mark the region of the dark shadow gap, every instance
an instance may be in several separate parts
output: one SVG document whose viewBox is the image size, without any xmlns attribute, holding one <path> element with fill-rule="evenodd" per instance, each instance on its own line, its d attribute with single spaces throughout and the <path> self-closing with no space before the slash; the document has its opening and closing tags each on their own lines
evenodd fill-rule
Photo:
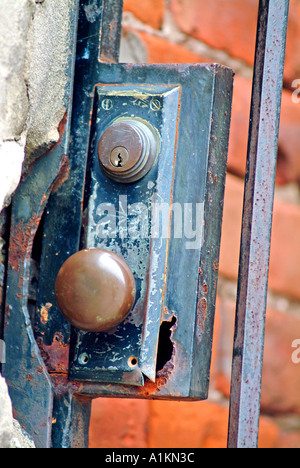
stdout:
<svg viewBox="0 0 300 468">
<path fill-rule="evenodd" d="M 30 277 L 28 295 L 28 310 L 30 317 L 33 329 L 35 328 L 35 324 L 37 303 L 38 288 L 39 276 L 40 271 L 39 268 L 41 257 L 42 250 L 43 232 L 45 215 L 45 211 L 42 216 L 41 220 L 34 238 L 31 255 L 30 266 Z"/>
<path fill-rule="evenodd" d="M 174 345 L 171 339 L 172 333 L 172 329 L 175 325 L 177 320 L 175 316 L 173 316 L 171 321 L 165 321 L 161 323 L 160 330 L 158 347 L 157 362 L 156 372 L 161 371 L 167 363 L 171 360 L 173 353 Z"/>
</svg>

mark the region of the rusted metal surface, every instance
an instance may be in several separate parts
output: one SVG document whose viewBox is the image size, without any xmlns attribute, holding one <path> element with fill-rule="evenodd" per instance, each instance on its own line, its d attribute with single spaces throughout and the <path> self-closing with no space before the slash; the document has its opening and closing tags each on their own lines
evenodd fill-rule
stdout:
<svg viewBox="0 0 300 468">
<path fill-rule="evenodd" d="M 44 287 L 49 291 L 47 261 L 38 279 L 38 263 L 43 255 L 47 258 L 47 250 L 43 245 L 42 254 L 39 250 L 43 235 L 43 228 L 49 221 L 46 216 L 53 206 L 58 206 L 60 214 L 63 207 L 61 197 L 75 163 L 68 157 L 70 139 L 72 98 L 73 92 L 78 20 L 80 14 L 78 41 L 78 55 L 83 54 L 82 61 L 77 64 L 77 73 L 82 64 L 98 62 L 99 56 L 110 61 L 117 61 L 118 57 L 121 32 L 122 0 L 75 0 L 71 16 L 71 46 L 67 72 L 70 79 L 65 91 L 65 106 L 67 111 L 58 129 L 60 136 L 59 142 L 49 151 L 28 168 L 14 197 L 12 208 L 7 272 L 1 272 L 1 323 L 7 351 L 7 363 L 2 370 L 8 382 L 15 415 L 22 425 L 33 437 L 37 447 L 62 446 L 87 446 L 90 400 L 74 397 L 77 388 L 76 384 L 68 382 L 66 378 L 69 354 L 68 332 L 61 328 L 51 327 L 55 314 L 53 297 L 44 298 L 41 277 L 45 279 Z M 88 125 L 89 119 L 79 105 L 77 117 L 85 116 Z M 76 416 L 77 426 L 82 429 L 78 431 L 72 427 L 72 415 Z M 84 91 L 84 79 L 77 81 L 77 86 Z M 52 243 L 55 250 L 57 246 L 57 229 Z M 88 56 L 91 44 L 95 53 L 93 57 Z M 38 293 L 31 281 L 42 286 Z M 80 232 L 80 216 L 75 222 Z M 74 183 L 74 193 L 81 191 Z M 59 247 L 53 255 L 55 260 L 59 253 Z M 38 313 L 34 313 L 36 301 L 39 308 Z M 55 266 L 53 261 L 50 267 L 50 272 Z M 81 217 L 81 201 L 78 209 Z M 75 252 L 78 246 L 76 242 Z M 37 254 L 38 260 L 34 259 Z"/>
<path fill-rule="evenodd" d="M 145 386 L 145 396 L 151 387 L 152 398 L 207 399 L 220 237 L 233 78 L 232 70 L 216 65 L 100 65 L 96 75 L 101 83 L 96 89 L 91 131 L 86 191 L 86 221 L 84 247 L 108 249 L 123 256 L 131 268 L 137 282 L 137 302 L 127 321 L 113 333 L 108 335 L 77 333 L 77 339 L 71 343 L 70 379 L 99 382 L 99 397 L 102 391 L 101 382 L 128 384 L 122 395 L 143 394 L 143 390 L 137 391 L 132 386 Z M 126 114 L 154 126 L 160 138 L 160 151 L 156 163 L 148 174 L 136 183 L 128 186 L 114 183 L 100 170 L 98 158 L 98 143 L 105 128 Z M 160 335 L 161 326 L 175 318 L 176 322 L 170 331 L 173 336 Z M 146 207 L 147 221 L 139 225 L 141 218 L 136 207 L 137 203 Z M 203 290 L 197 290 L 200 264 L 202 273 Z M 133 369 L 130 365 L 130 357 L 135 357 L 140 365 Z M 194 223 L 196 230 L 188 238 L 186 229 Z M 158 344 L 165 341 L 171 350 L 171 355 Z M 115 385 L 110 385 L 111 396 L 120 393 Z M 81 357 L 84 353 L 91 357 L 87 363 L 82 363 Z M 128 231 L 134 221 L 136 231 L 133 237 Z M 157 369 L 157 359 L 164 362 L 161 369 Z M 103 208 L 111 215 L 104 216 Z M 205 304 L 204 310 L 199 304 Z M 113 104 L 108 106 L 109 99 Z"/>
<path fill-rule="evenodd" d="M 5 300 L 6 280 L 7 263 L 8 253 L 9 232 L 10 220 L 10 208 L 4 208 L 0 214 L 0 339 L 3 339 L 4 323 Z M 1 363 L 0 361 L 0 372 L 1 370 Z"/>
<path fill-rule="evenodd" d="M 120 46 L 122 27 L 123 0 L 104 0 L 103 5 L 103 17 L 104 21 L 102 22 L 100 34 L 100 62 L 113 63 L 117 63 L 119 60 Z"/>
<path fill-rule="evenodd" d="M 168 245 L 167 238 L 151 238 L 151 223 L 142 223 L 139 231 L 139 219 L 137 211 L 131 213 L 131 227 L 137 231 L 129 234 L 128 217 L 128 209 L 138 203 L 146 207 L 147 217 L 151 206 L 151 200 L 155 197 L 166 203 L 168 216 L 172 185 L 179 99 L 179 86 L 163 86 L 163 82 L 148 88 L 145 76 L 145 86 L 140 86 L 138 80 L 141 73 L 146 71 L 144 67 L 128 66 L 114 65 L 101 65 L 95 76 L 104 84 L 96 87 L 93 121 L 102 123 L 97 125 L 93 124 L 91 130 L 88 171 L 86 196 L 87 225 L 85 229 L 84 246 L 88 248 L 101 248 L 110 250 L 122 256 L 128 264 L 135 277 L 137 288 L 136 304 L 129 318 L 121 329 L 108 336 L 86 335 L 78 334 L 77 340 L 73 344 L 74 354 L 70 369 L 70 378 L 103 381 L 108 378 L 110 382 L 128 381 L 131 385 L 143 385 L 144 380 L 143 373 L 151 380 L 155 380 L 155 357 L 160 324 L 161 302 Z M 164 136 L 163 143 L 160 147 L 164 158 L 159 161 L 151 173 L 136 184 L 117 184 L 108 179 L 99 166 L 97 151 L 98 142 L 105 128 L 124 114 L 125 103 L 127 115 L 133 115 L 142 119 L 154 127 L 160 129 Z M 169 115 L 170 119 L 164 119 L 162 111 L 150 113 L 150 103 L 153 95 L 159 97 L 164 104 L 165 113 Z M 112 215 L 107 233 L 105 220 L 101 211 L 106 205 L 116 210 L 117 218 Z M 78 357 L 85 351 L 92 356 L 88 365 L 84 367 L 78 364 Z M 101 105 L 109 98 L 115 104 L 109 111 Z M 138 358 L 139 364 L 135 369 L 128 365 L 132 356 Z M 120 69 L 124 69 L 124 81 L 118 78 Z M 116 221 L 116 234 L 110 231 Z M 141 353 L 141 344 L 143 335 L 144 339 Z M 152 256 L 148 255 L 151 248 Z"/>
<path fill-rule="evenodd" d="M 77 53 L 76 58 L 71 139 L 69 151 L 65 153 L 62 170 L 53 188 L 44 216 L 43 227 L 45 235 L 42 240 L 41 269 L 35 329 L 41 352 L 48 357 L 49 371 L 54 390 L 53 413 L 52 447 L 87 446 L 90 400 L 85 400 L 83 405 L 75 398 L 76 384 L 69 382 L 67 378 L 71 327 L 61 314 L 56 305 L 54 285 L 57 273 L 66 259 L 79 248 L 87 150 L 83 137 L 89 129 L 92 98 L 89 94 L 90 79 L 99 65 L 99 54 L 101 61 L 118 62 L 119 48 L 121 34 L 122 0 L 80 0 L 77 42 Z M 85 427 L 85 431 L 75 434 L 70 417 L 70 408 L 77 407 L 76 413 L 83 423 L 78 427 Z M 52 304 L 47 317 L 44 321 L 46 304 Z M 68 213 L 69 216 L 58 217 L 56 213 Z M 69 437 L 69 433 L 74 435 Z"/>
<path fill-rule="evenodd" d="M 61 140 L 52 150 L 37 161 L 22 182 L 13 202 L 6 300 L 5 331 L 9 362 L 5 369 L 18 420 L 35 439 L 38 447 L 74 447 L 87 446 L 90 399 L 102 396 L 191 400 L 207 398 L 216 292 L 223 202 L 231 108 L 233 71 L 218 65 L 162 65 L 135 66 L 108 64 L 102 62 L 117 62 L 121 30 L 122 0 L 80 0 L 76 63 L 70 63 L 70 82 L 65 98 L 74 95 L 60 128 Z M 96 372 L 99 360 L 95 359 L 95 370 L 88 361 L 86 375 L 78 365 L 77 356 L 85 365 L 83 345 L 89 347 L 98 359 L 103 341 L 96 341 L 98 335 L 83 337 L 62 316 L 55 297 L 55 281 L 62 264 L 73 254 L 84 247 L 98 247 L 99 240 L 88 231 L 97 221 L 93 202 L 112 202 L 111 196 L 128 194 L 130 204 L 157 198 L 167 202 L 167 227 L 171 233 L 172 210 L 170 204 L 200 206 L 197 228 L 198 238 L 173 235 L 172 243 L 167 236 L 147 237 L 143 244 L 118 245 L 138 278 L 138 294 L 135 311 L 125 322 L 123 336 L 129 355 L 124 355 L 124 340 L 118 347 L 124 361 L 113 375 L 108 357 L 116 358 L 116 348 L 108 346 L 103 366 L 105 378 Z M 97 103 L 110 92 L 110 99 L 125 96 L 133 82 L 136 95 L 131 106 L 140 107 L 144 121 L 151 121 L 162 137 L 161 157 L 134 189 L 116 187 L 101 172 L 96 147 L 101 137 L 95 125 Z M 30 293 L 37 306 L 36 314 L 29 314 L 28 304 L 31 274 L 30 265 L 40 264 L 37 293 Z M 101 103 L 101 126 L 111 122 L 110 105 L 109 100 Z M 40 248 L 37 261 L 31 256 L 37 242 Z M 106 342 L 121 338 L 111 333 Z M 97 168 L 89 157 L 96 155 Z M 77 18 L 73 17 L 74 37 Z M 97 185 L 91 174 L 102 183 Z M 69 364 L 70 341 L 72 354 Z M 88 238 L 92 245 L 85 245 Z"/>
<path fill-rule="evenodd" d="M 13 199 L 11 212 L 9 248 L 6 287 L 4 326 L 4 338 L 6 345 L 6 363 L 3 367 L 3 374 L 7 381 L 12 402 L 15 416 L 20 423 L 33 438 L 37 447 L 49 447 L 51 442 L 53 393 L 53 388 L 51 380 L 34 335 L 34 330 L 29 302 L 32 295 L 31 274 L 32 256 L 34 240 L 37 232 L 51 191 L 65 165 L 64 163 L 69 141 L 69 134 L 71 113 L 70 94 L 72 94 L 73 80 L 72 72 L 74 65 L 75 40 L 77 27 L 77 15 L 78 11 L 75 7 L 70 14 L 70 21 L 72 25 L 73 41 L 73 55 L 71 49 L 68 65 L 70 79 L 65 91 L 65 106 L 68 110 L 59 127 L 60 140 L 50 151 L 39 158 L 27 171 L 23 176 L 21 183 Z M 43 321 L 47 320 L 46 308 L 43 312 Z"/>
<path fill-rule="evenodd" d="M 228 444 L 229 448 L 253 448 L 257 447 L 260 406 L 261 380 L 263 354 L 265 319 L 273 206 L 279 123 L 281 100 L 289 2 L 288 0 L 261 0 L 259 6 L 258 28 L 251 113 L 242 231 L 240 263 L 232 376 L 229 433 Z"/>
</svg>

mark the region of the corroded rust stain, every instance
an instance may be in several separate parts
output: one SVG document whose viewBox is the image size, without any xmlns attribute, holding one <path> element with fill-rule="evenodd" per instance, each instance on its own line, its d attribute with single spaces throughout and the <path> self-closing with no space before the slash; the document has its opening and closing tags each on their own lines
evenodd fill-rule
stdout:
<svg viewBox="0 0 300 468">
<path fill-rule="evenodd" d="M 49 315 L 49 311 L 52 306 L 52 304 L 51 303 L 47 303 L 44 307 L 43 305 L 40 312 L 41 318 L 41 323 L 45 325 L 46 323 L 47 325 Z"/>
<path fill-rule="evenodd" d="M 75 394 L 79 392 L 80 386 L 80 385 L 75 382 L 68 381 L 68 377 L 67 373 L 51 373 L 50 375 L 53 385 L 54 391 L 56 396 L 59 397 L 66 395 L 67 393 L 71 393 Z"/>
<path fill-rule="evenodd" d="M 68 372 L 69 354 L 69 345 L 63 343 L 63 337 L 61 333 L 56 333 L 54 336 L 53 343 L 50 345 L 44 345 L 42 338 L 38 338 L 37 341 L 40 351 L 42 357 L 49 373 L 58 372 Z"/>
<path fill-rule="evenodd" d="M 32 246 L 33 240 L 37 229 L 40 222 L 41 217 L 33 214 L 31 219 L 24 226 L 24 220 L 22 219 L 15 225 L 10 240 L 10 252 L 9 263 L 13 271 L 18 272 L 22 266 L 23 267 L 26 254 Z"/>
<path fill-rule="evenodd" d="M 198 303 L 197 310 L 197 331 L 201 330 L 203 334 L 205 327 L 205 323 L 207 315 L 207 299 L 204 297 L 202 297 Z"/>
<path fill-rule="evenodd" d="M 14 227 L 10 237 L 10 252 L 9 263 L 13 271 L 19 272 L 21 266 L 23 266 L 26 258 L 26 253 L 30 252 L 33 242 L 33 240 L 41 219 L 41 215 L 33 213 L 31 219 L 27 222 L 21 219 Z M 61 177 L 59 176 L 53 187 L 57 189 L 65 181 L 69 174 L 69 163 L 68 158 L 64 156 L 61 163 Z M 60 136 L 59 140 L 52 148 L 52 149 L 61 144 L 66 128 L 68 114 L 66 112 L 58 127 L 59 136 Z M 48 197 L 45 192 L 39 205 L 43 206 L 46 202 Z"/>
<path fill-rule="evenodd" d="M 161 370 L 157 372 L 156 377 L 156 381 L 152 382 L 146 379 L 144 387 L 140 387 L 139 389 L 143 397 L 147 398 L 153 396 L 158 396 L 161 388 L 166 386 L 171 376 L 178 368 L 178 361 L 175 367 L 176 349 L 176 343 L 173 339 L 174 332 L 176 328 L 177 324 L 173 324 L 175 325 L 170 329 L 171 333 L 170 338 L 173 346 L 173 350 L 171 358 L 164 366 Z"/>
<path fill-rule="evenodd" d="M 58 145 L 61 144 L 63 136 L 66 130 L 67 121 L 68 117 L 68 112 L 65 112 L 65 113 L 58 127 L 59 138 Z"/>
<path fill-rule="evenodd" d="M 56 179 L 53 185 L 52 190 L 54 192 L 58 192 L 59 190 L 69 177 L 71 168 L 69 158 L 65 155 L 64 154 L 62 160 L 61 164 L 61 168 L 57 178 Z"/>
<path fill-rule="evenodd" d="M 139 390 L 142 396 L 146 398 L 149 397 L 154 396 L 158 396 L 160 389 L 161 388 L 165 386 L 168 382 L 169 379 L 175 368 L 173 360 L 173 356 L 172 359 L 166 364 L 162 370 L 157 373 L 156 381 L 155 383 L 150 381 L 151 380 L 146 380 L 145 383 L 144 387 L 139 387 Z"/>
</svg>

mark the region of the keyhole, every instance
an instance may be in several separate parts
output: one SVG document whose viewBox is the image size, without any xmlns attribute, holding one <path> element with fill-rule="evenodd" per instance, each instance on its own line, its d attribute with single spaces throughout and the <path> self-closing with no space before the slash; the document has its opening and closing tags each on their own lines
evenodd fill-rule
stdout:
<svg viewBox="0 0 300 468">
<path fill-rule="evenodd" d="M 110 160 L 111 164 L 117 168 L 123 168 L 127 163 L 129 159 L 129 154 L 128 150 L 124 147 L 119 146 L 113 149 L 110 156 Z"/>
<path fill-rule="evenodd" d="M 123 159 L 121 155 L 121 153 L 118 154 L 118 159 L 119 161 L 117 167 L 122 167 L 123 166 L 122 162 L 123 164 Z"/>
</svg>

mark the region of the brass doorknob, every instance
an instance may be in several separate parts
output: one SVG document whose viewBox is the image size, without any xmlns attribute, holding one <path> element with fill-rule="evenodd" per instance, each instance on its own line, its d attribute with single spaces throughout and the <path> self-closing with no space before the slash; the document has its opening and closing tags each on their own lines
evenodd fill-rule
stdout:
<svg viewBox="0 0 300 468">
<path fill-rule="evenodd" d="M 114 253 L 100 249 L 81 250 L 70 257 L 62 266 L 57 277 L 55 288 L 57 303 L 63 315 L 73 326 L 83 331 L 96 332 L 108 331 L 121 323 L 129 314 L 134 304 L 136 292 L 135 281 L 131 271 L 125 261 Z"/>
</svg>

